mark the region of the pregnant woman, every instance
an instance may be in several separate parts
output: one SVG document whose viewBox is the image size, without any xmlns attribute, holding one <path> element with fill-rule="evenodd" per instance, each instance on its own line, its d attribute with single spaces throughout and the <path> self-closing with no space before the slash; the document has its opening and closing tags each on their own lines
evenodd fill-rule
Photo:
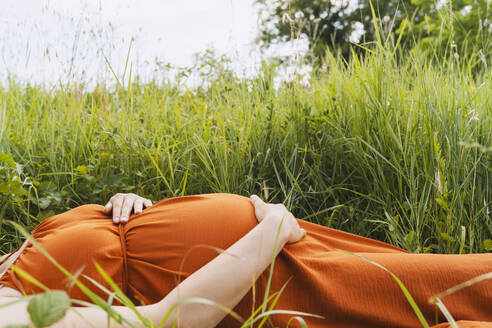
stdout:
<svg viewBox="0 0 492 328">
<path fill-rule="evenodd" d="M 206 298 L 232 309 L 245 319 L 263 302 L 272 258 L 276 257 L 269 294 L 278 291 L 287 283 L 275 309 L 300 311 L 320 315 L 325 319 L 304 317 L 309 327 L 420 327 L 419 321 L 394 279 L 384 270 L 356 256 L 338 251 L 340 249 L 360 254 L 392 271 L 407 287 L 429 323 L 444 322 L 435 307 L 428 302 L 428 298 L 453 286 L 492 270 L 492 254 L 450 255 L 412 254 L 391 245 L 296 219 L 282 204 L 266 204 L 256 196 L 249 198 L 228 194 L 211 194 L 165 199 L 151 206 L 150 202 L 132 194 L 118 194 L 104 207 L 97 205 L 85 205 L 45 220 L 32 231 L 31 236 L 63 266 L 72 273 L 81 273 L 80 280 L 105 300 L 109 296 L 92 284 L 84 275 L 108 287 L 93 265 L 96 261 L 135 303 L 140 312 L 158 324 L 174 303 L 194 297 Z M 492 281 L 488 280 L 459 291 L 443 299 L 445 305 L 463 327 L 485 327 L 492 318 Z M 71 298 L 89 301 L 79 288 L 71 285 L 64 275 L 30 243 L 26 243 L 7 259 L 51 289 L 65 289 Z M 165 327 L 171 327 L 174 320 L 182 327 L 238 327 L 241 323 L 216 307 L 200 304 L 186 304 L 172 314 Z M 43 291 L 10 269 L 0 279 L 0 304 L 10 302 L 17 297 Z M 53 327 L 107 327 L 107 313 L 96 307 L 76 308 L 83 318 L 71 311 Z M 11 324 L 26 324 L 29 320 L 25 301 L 0 309 L 0 326 Z M 285 327 L 292 315 L 274 313 L 269 320 L 274 326 Z M 112 308 L 136 324 L 138 320 L 130 309 L 116 304 Z M 290 327 L 301 327 L 294 320 Z M 218 255 L 217 247 L 226 251 Z M 132 208 L 135 213 L 129 218 Z"/>
</svg>

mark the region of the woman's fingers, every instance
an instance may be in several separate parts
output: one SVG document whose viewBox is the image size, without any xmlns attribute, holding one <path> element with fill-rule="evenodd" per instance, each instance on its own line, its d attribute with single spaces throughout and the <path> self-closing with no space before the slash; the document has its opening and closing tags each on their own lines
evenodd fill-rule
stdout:
<svg viewBox="0 0 492 328">
<path fill-rule="evenodd" d="M 136 199 L 137 198 L 132 195 L 133 196 L 125 197 L 125 198 L 123 202 L 123 206 L 122 206 L 120 218 L 120 222 L 127 222 L 129 218 L 133 208 Z"/>
<path fill-rule="evenodd" d="M 305 229 L 301 228 L 296 218 L 291 214 L 291 221 L 290 221 L 293 225 L 293 234 L 292 239 L 288 242 L 290 243 L 294 243 L 299 241 L 305 237 L 306 233 Z"/>
<path fill-rule="evenodd" d="M 304 238 L 306 234 L 306 233 L 305 229 L 301 228 L 297 219 L 292 215 L 292 221 L 290 222 L 293 222 L 295 226 L 295 229 L 294 229 L 296 232 L 292 242 L 297 242 Z"/>
<path fill-rule="evenodd" d="M 264 217 L 265 211 L 265 206 L 266 204 L 256 195 L 251 195 L 250 200 L 252 203 L 255 209 L 255 215 L 258 221 L 261 222 Z"/>
<path fill-rule="evenodd" d="M 139 214 L 141 213 L 143 209 L 143 205 L 144 201 L 142 198 L 136 198 L 134 204 L 134 212 L 135 214 Z"/>
<path fill-rule="evenodd" d="M 300 227 L 296 219 L 290 211 L 282 204 L 272 204 L 266 203 L 260 198 L 256 195 L 251 195 L 250 199 L 255 209 L 255 214 L 258 221 L 260 222 L 267 217 L 276 220 L 280 223 L 286 228 L 283 229 L 288 229 L 289 233 L 288 243 L 294 243 L 300 241 L 306 235 L 306 231 Z"/>
<path fill-rule="evenodd" d="M 104 209 L 104 213 L 108 214 L 112 212 L 113 221 L 116 225 L 121 222 L 127 222 L 132 212 L 132 211 L 136 214 L 142 213 L 144 207 L 146 208 L 152 206 L 152 202 L 149 200 L 132 193 L 124 194 L 119 193 L 110 198 L 109 202 L 105 205 Z"/>
<path fill-rule="evenodd" d="M 104 206 L 104 213 L 109 214 L 111 211 L 113 207 L 113 205 L 111 201 L 107 201 L 109 202 Z"/>
<path fill-rule="evenodd" d="M 290 243 L 295 243 L 301 240 L 305 237 L 306 233 L 306 232 L 304 229 L 300 228 L 298 229 L 294 229 L 294 233 L 292 234 L 291 239 L 287 242 Z"/>
<path fill-rule="evenodd" d="M 260 205 L 260 204 L 264 202 L 256 195 L 254 194 L 250 196 L 250 199 L 254 206 Z"/>
<path fill-rule="evenodd" d="M 153 202 L 148 199 L 144 199 L 143 204 L 146 208 L 152 206 L 153 204 L 151 203 Z"/>
<path fill-rule="evenodd" d="M 117 194 L 111 198 L 110 202 L 112 202 L 112 212 L 113 222 L 117 224 L 118 223 L 120 222 L 121 208 L 122 208 L 123 200 L 123 196 L 119 194 Z"/>
</svg>

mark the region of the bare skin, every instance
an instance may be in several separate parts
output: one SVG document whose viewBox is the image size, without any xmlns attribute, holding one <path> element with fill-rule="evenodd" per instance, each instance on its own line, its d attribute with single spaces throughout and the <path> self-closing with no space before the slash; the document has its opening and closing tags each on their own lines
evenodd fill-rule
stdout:
<svg viewBox="0 0 492 328">
<path fill-rule="evenodd" d="M 196 297 L 205 298 L 231 309 L 235 307 L 251 287 L 252 279 L 257 279 L 272 261 L 272 256 L 276 256 L 285 244 L 298 242 L 305 236 L 306 232 L 300 228 L 294 216 L 281 204 L 267 204 L 254 194 L 251 198 L 259 224 L 225 251 L 187 278 L 160 301 L 151 305 L 137 307 L 138 311 L 158 325 L 167 311 L 177 302 Z M 173 312 L 164 327 L 172 327 L 173 322 L 179 322 L 179 327 L 215 327 L 227 314 L 221 310 L 212 306 L 201 304 L 184 304 L 178 310 Z M 107 313 L 96 307 L 76 308 L 81 317 L 73 311 L 68 311 L 66 317 L 51 327 L 107 327 Z M 0 309 L 0 318 L 10 320 L 1 324 L 28 324 L 29 318 L 26 309 L 28 303 L 24 301 L 11 306 Z M 128 308 L 120 306 L 111 307 L 137 326 L 139 321 L 135 314 Z M 19 292 L 8 288 L 6 294 L 2 294 L 2 288 L 0 288 L 0 305 L 17 299 L 21 296 Z M 121 201 L 120 216 L 122 219 L 128 208 L 124 206 L 125 201 Z M 117 210 L 117 206 L 113 203 L 113 210 Z M 277 244 L 275 238 L 279 233 Z M 114 322 L 111 327 L 118 326 Z M 121 208 L 126 208 L 122 214 Z M 10 292 L 12 296 L 6 296 Z"/>
<path fill-rule="evenodd" d="M 133 209 L 134 213 L 137 214 L 141 213 L 144 208 L 152 206 L 152 202 L 149 200 L 132 193 L 126 194 L 118 193 L 112 197 L 104 207 L 104 211 L 107 215 L 112 212 L 113 223 L 117 224 L 121 222 L 127 222 Z"/>
</svg>

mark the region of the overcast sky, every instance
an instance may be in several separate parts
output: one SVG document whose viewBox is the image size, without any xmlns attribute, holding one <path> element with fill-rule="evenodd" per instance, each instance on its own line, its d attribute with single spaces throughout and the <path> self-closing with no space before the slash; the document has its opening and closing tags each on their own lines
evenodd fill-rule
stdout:
<svg viewBox="0 0 492 328">
<path fill-rule="evenodd" d="M 4 81 L 8 75 L 24 80 L 39 83 L 81 79 L 92 81 L 110 78 L 111 74 L 105 56 L 117 74 L 121 77 L 130 43 L 134 37 L 130 56 L 134 72 L 144 77 L 162 73 L 156 70 L 156 62 L 167 63 L 177 66 L 188 66 L 192 64 L 192 55 L 197 52 L 212 47 L 219 53 L 225 53 L 233 59 L 236 69 L 245 70 L 255 66 L 261 59 L 254 41 L 257 36 L 257 13 L 251 0 L 105 0 L 0 0 L 0 57 L 0 80 Z"/>
</svg>

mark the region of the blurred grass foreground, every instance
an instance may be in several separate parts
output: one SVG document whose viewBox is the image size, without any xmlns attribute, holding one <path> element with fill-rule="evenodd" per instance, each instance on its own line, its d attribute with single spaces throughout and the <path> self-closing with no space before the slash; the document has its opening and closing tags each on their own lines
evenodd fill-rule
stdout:
<svg viewBox="0 0 492 328">
<path fill-rule="evenodd" d="M 253 78 L 240 78 L 223 67 L 209 76 L 206 86 L 190 90 L 167 83 L 131 83 L 111 88 L 100 86 L 91 91 L 73 84 L 50 89 L 40 86 L 22 86 L 14 80 L 0 87 L 0 252 L 11 251 L 21 239 L 19 233 L 4 221 L 13 220 L 31 228 L 48 216 L 85 203 L 103 203 L 115 192 L 132 192 L 157 200 L 167 197 L 201 193 L 226 192 L 248 195 L 255 193 L 272 202 L 283 202 L 299 218 L 392 243 L 413 252 L 467 253 L 492 250 L 490 208 L 492 198 L 491 159 L 491 70 L 477 55 L 465 58 L 457 56 L 436 60 L 416 52 L 401 52 L 378 47 L 361 55 L 353 55 L 350 61 L 329 53 L 308 84 L 295 81 L 274 86 L 275 66 L 265 64 L 260 74 Z"/>
</svg>

